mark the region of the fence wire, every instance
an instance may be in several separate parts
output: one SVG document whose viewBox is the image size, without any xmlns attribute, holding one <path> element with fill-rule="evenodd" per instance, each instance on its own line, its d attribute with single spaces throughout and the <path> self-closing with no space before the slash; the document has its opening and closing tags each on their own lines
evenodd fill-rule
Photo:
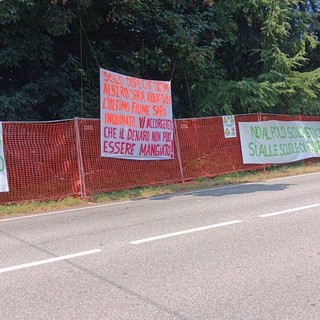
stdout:
<svg viewBox="0 0 320 320">
<path fill-rule="evenodd" d="M 144 161 L 104 158 L 100 157 L 100 119 L 75 119 L 58 122 L 3 122 L 3 128 L 4 150 L 8 175 L 9 192 L 0 193 L 0 203 L 9 203 L 30 200 L 49 200 L 63 198 L 69 196 L 79 197 L 104 192 L 114 191 L 143 186 L 151 186 L 185 182 L 201 177 L 212 177 L 232 172 L 264 169 L 264 165 L 243 164 L 242 159 L 238 126 L 238 122 L 277 120 L 288 121 L 296 120 L 301 121 L 319 121 L 320 117 L 296 116 L 262 114 L 236 115 L 237 138 L 225 139 L 222 118 L 216 117 L 175 120 L 175 160 Z"/>
</svg>

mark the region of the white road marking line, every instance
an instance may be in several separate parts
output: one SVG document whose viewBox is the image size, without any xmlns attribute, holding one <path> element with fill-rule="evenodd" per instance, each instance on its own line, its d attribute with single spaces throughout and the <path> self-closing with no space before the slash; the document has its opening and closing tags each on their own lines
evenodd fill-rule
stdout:
<svg viewBox="0 0 320 320">
<path fill-rule="evenodd" d="M 0 223 L 9 221 L 18 220 L 24 219 L 33 218 L 51 215 L 62 213 L 66 213 L 76 211 L 86 210 L 90 209 L 94 209 L 102 207 L 106 207 L 111 206 L 134 202 L 130 200 L 128 201 L 118 202 L 105 204 L 97 205 L 92 206 L 75 208 L 62 210 L 36 214 L 23 216 L 12 218 L 8 218 L 0 219 Z"/>
<path fill-rule="evenodd" d="M 0 273 L 8 272 L 20 269 L 36 266 L 49 263 L 55 262 L 59 261 L 73 258 L 87 255 L 97 253 L 101 251 L 100 249 L 93 249 L 95 250 L 86 251 L 68 255 L 62 256 L 44 260 L 37 261 L 29 263 L 18 265 L 10 267 L 2 268 L 0 269 Z"/>
<path fill-rule="evenodd" d="M 185 234 L 191 233 L 204 230 L 221 227 L 224 226 L 235 224 L 243 222 L 242 220 L 232 220 L 234 221 L 223 222 L 225 223 L 220 223 L 192 229 L 185 230 L 168 234 L 147 238 L 130 242 L 130 244 L 139 244 L 156 240 L 172 237 Z"/>
<path fill-rule="evenodd" d="M 259 215 L 258 217 L 264 218 L 274 216 L 283 214 L 290 213 L 294 212 L 308 209 L 320 206 L 320 204 L 314 204 L 312 205 L 311 205 L 300 207 L 295 208 L 281 211 L 271 213 L 267 214 Z"/>
</svg>

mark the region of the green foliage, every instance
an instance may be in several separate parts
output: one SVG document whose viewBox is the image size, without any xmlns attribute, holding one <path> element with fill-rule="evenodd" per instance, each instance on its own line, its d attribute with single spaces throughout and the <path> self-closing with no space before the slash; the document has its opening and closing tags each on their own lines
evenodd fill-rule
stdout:
<svg viewBox="0 0 320 320">
<path fill-rule="evenodd" d="M 225 68 L 227 71 L 225 76 L 218 79 L 211 79 L 205 83 L 198 83 L 196 90 L 197 101 L 202 114 L 240 113 L 255 112 L 264 112 L 298 114 L 319 114 L 320 108 L 320 98 L 319 83 L 320 64 L 310 60 L 310 54 L 319 49 L 319 19 L 320 1 L 315 8 L 316 14 L 312 14 L 308 8 L 308 1 L 288 0 L 261 0 L 251 1 L 240 1 L 234 15 L 240 34 L 238 41 L 230 47 L 227 53 L 222 53 Z M 312 63 L 314 68 L 309 70 Z"/>
<path fill-rule="evenodd" d="M 217 0 L 41 0 L 1 0 L 0 5 L 0 120 L 36 120 L 99 116 L 99 92 L 98 65 L 114 71 L 149 79 L 172 80 L 173 108 L 176 117 L 182 117 L 254 112 L 296 113 L 319 114 L 319 75 L 320 71 L 319 28 L 320 0 Z M 82 42 L 82 55 L 79 49 Z"/>
</svg>

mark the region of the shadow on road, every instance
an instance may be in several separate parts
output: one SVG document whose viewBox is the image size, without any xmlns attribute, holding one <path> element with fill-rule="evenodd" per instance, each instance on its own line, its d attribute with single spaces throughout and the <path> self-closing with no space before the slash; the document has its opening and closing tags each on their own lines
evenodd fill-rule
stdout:
<svg viewBox="0 0 320 320">
<path fill-rule="evenodd" d="M 231 185 L 232 186 L 219 187 L 211 189 L 200 190 L 184 192 L 179 193 L 153 197 L 149 200 L 168 200 L 174 197 L 183 196 L 185 195 L 192 196 L 216 197 L 232 195 L 244 194 L 260 192 L 268 192 L 281 191 L 289 188 L 293 184 L 275 184 L 269 185 L 257 183 L 251 183 L 253 184 Z"/>
</svg>

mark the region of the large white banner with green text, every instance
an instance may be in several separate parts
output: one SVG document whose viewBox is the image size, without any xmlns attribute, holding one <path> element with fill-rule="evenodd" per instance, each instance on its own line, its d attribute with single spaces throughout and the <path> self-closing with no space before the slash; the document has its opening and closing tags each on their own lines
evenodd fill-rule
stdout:
<svg viewBox="0 0 320 320">
<path fill-rule="evenodd" d="M 8 184 L 7 173 L 4 155 L 3 143 L 2 126 L 2 122 L 0 122 L 0 192 L 8 192 L 9 190 Z"/>
<path fill-rule="evenodd" d="M 271 164 L 292 162 L 314 157 L 320 157 L 320 122 L 310 121 L 280 121 L 270 120 L 272 121 L 254 122 L 239 122 L 239 128 L 243 163 L 248 164 Z"/>
</svg>

